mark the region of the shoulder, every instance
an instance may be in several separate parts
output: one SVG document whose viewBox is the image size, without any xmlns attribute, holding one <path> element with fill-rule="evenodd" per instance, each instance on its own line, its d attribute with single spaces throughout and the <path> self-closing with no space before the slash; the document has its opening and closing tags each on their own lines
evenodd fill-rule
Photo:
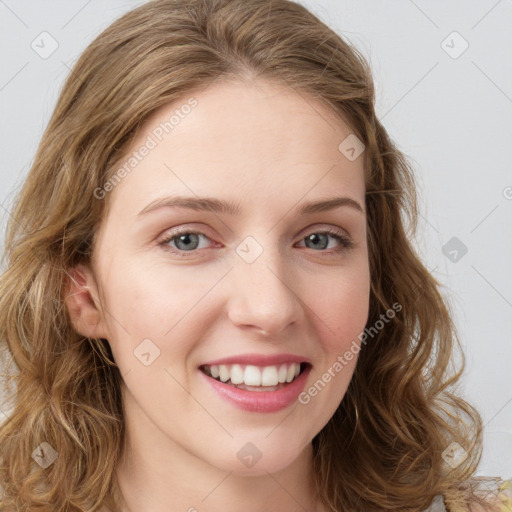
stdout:
<svg viewBox="0 0 512 512">
<path fill-rule="evenodd" d="M 512 512 L 512 479 L 505 479 L 498 477 L 473 476 L 465 482 L 464 487 L 472 491 L 473 499 L 468 504 L 468 512 Z"/>
<path fill-rule="evenodd" d="M 455 492 L 452 496 L 437 495 L 430 505 L 424 512 L 512 512 L 512 479 L 505 479 L 498 477 L 492 477 L 474 476 L 461 483 L 459 492 Z M 470 496 L 469 500 L 466 496 Z"/>
<path fill-rule="evenodd" d="M 512 479 L 505 479 L 498 477 L 473 477 L 471 480 L 475 490 L 475 494 L 485 500 L 485 505 L 475 502 L 470 505 L 469 512 L 512 512 Z"/>
</svg>

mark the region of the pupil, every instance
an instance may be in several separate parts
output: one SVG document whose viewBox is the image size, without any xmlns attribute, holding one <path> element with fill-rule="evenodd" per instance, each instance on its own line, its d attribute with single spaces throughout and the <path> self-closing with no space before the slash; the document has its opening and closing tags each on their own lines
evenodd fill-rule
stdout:
<svg viewBox="0 0 512 512">
<path fill-rule="evenodd" d="M 192 233 L 186 233 L 188 234 L 183 234 L 178 236 L 178 243 L 177 241 L 178 248 L 183 249 L 181 248 L 185 249 L 190 248 L 190 243 L 189 245 L 190 239 L 189 241 L 190 237 L 196 237 L 197 239 L 197 235 Z M 183 247 L 179 247 L 179 244 L 184 241 L 186 242 L 186 245 Z"/>
<path fill-rule="evenodd" d="M 319 238 L 320 236 L 324 238 L 324 241 L 328 240 L 325 234 L 313 234 L 306 238 L 308 239 L 308 240 L 313 242 L 315 247 L 318 247 Z M 319 244 L 323 247 L 321 248 L 325 248 L 328 246 L 324 244 Z"/>
</svg>

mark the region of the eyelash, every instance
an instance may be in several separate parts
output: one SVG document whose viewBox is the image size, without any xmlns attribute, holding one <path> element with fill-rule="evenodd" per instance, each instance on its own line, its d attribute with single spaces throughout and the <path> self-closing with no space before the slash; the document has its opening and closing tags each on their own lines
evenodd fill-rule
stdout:
<svg viewBox="0 0 512 512">
<path fill-rule="evenodd" d="M 320 231 L 315 231 L 301 239 L 301 241 L 313 234 L 327 234 L 338 240 L 341 244 L 339 248 L 329 251 L 314 251 L 326 254 L 329 256 L 334 256 L 342 252 L 348 251 L 354 247 L 354 242 L 339 231 L 332 228 Z M 199 249 L 197 249 L 190 251 L 182 251 L 174 249 L 167 245 L 170 242 L 181 235 L 186 234 L 195 234 L 203 236 L 210 239 L 208 236 L 201 232 L 195 231 L 189 229 L 183 228 L 172 233 L 158 243 L 163 249 L 183 258 L 187 258 L 196 254 Z"/>
</svg>

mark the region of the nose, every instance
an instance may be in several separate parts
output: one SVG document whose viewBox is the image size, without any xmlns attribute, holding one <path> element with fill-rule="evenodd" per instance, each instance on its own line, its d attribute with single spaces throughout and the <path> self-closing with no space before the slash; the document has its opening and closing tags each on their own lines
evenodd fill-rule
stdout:
<svg viewBox="0 0 512 512">
<path fill-rule="evenodd" d="M 281 337 L 286 329 L 293 324 L 297 324 L 303 313 L 302 303 L 299 297 L 298 283 L 293 274 L 293 268 L 284 261 L 278 249 L 271 249 L 265 248 L 261 254 L 255 261 L 251 262 L 236 254 L 234 267 L 230 275 L 230 295 L 228 303 L 228 315 L 233 324 L 240 328 L 246 329 L 251 328 L 269 337 Z"/>
</svg>

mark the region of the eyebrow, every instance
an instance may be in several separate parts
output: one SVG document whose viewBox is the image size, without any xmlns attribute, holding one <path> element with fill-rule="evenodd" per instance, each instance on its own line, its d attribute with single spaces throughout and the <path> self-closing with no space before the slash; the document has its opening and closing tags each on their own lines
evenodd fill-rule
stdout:
<svg viewBox="0 0 512 512">
<path fill-rule="evenodd" d="M 198 211 L 204 211 L 222 214 L 234 215 L 238 215 L 242 212 L 240 205 L 231 201 L 221 200 L 213 197 L 173 196 L 155 200 L 138 213 L 137 217 L 142 217 L 157 209 L 178 207 Z M 359 203 L 353 199 L 348 197 L 331 197 L 320 200 L 304 203 L 296 207 L 294 211 L 299 215 L 308 215 L 333 210 L 342 207 L 350 207 L 364 214 L 365 212 Z"/>
</svg>

